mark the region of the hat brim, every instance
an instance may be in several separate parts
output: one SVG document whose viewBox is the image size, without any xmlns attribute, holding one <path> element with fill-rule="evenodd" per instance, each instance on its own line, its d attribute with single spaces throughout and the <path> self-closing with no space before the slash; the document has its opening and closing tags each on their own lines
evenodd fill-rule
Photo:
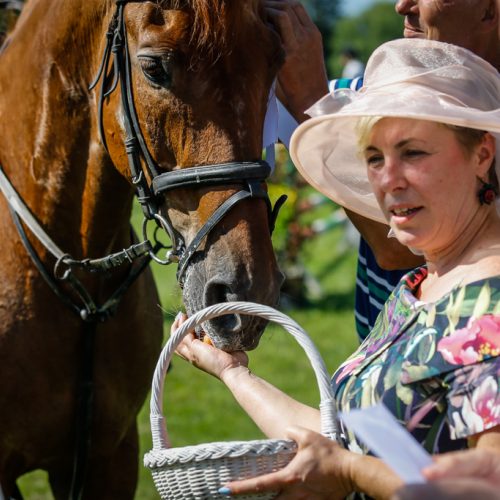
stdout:
<svg viewBox="0 0 500 500">
<path fill-rule="evenodd" d="M 369 96 L 363 96 L 358 111 L 356 101 L 337 112 L 312 118 L 302 123 L 293 134 L 290 145 L 290 155 L 296 167 L 307 182 L 320 192 L 340 205 L 367 218 L 388 224 L 376 200 L 367 177 L 366 164 L 359 150 L 356 125 L 361 117 L 374 116 L 414 119 L 442 123 L 488 131 L 495 136 L 498 150 L 500 143 L 500 109 L 492 111 L 482 111 L 455 103 L 446 96 L 427 92 L 423 89 L 412 89 L 411 96 L 404 92 L 392 95 L 388 111 L 387 100 L 375 93 Z M 497 175 L 499 177 L 500 166 L 497 160 Z"/>
</svg>

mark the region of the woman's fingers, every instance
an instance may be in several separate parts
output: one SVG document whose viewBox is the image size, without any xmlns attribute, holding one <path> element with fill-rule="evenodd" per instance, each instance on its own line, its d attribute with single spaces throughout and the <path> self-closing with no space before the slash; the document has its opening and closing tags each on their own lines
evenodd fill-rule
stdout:
<svg viewBox="0 0 500 500">
<path fill-rule="evenodd" d="M 185 336 L 176 348 L 175 353 L 184 359 L 188 361 L 192 361 L 192 347 L 193 349 L 192 342 L 199 341 L 195 336 L 192 331 Z"/>
<path fill-rule="evenodd" d="M 237 481 L 229 483 L 224 487 L 219 490 L 221 494 L 232 495 L 239 495 L 253 492 L 274 491 L 280 491 L 285 486 L 291 485 L 294 481 L 289 478 L 285 469 L 269 474 L 245 480 Z"/>
<path fill-rule="evenodd" d="M 187 315 L 183 312 L 179 312 L 176 316 L 172 324 L 171 328 L 171 332 L 173 332 L 179 328 L 187 319 Z"/>
</svg>

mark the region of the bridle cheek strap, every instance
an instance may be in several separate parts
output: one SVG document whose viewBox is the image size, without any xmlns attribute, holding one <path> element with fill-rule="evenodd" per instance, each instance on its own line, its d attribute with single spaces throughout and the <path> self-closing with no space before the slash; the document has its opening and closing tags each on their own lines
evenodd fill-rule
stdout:
<svg viewBox="0 0 500 500">
<path fill-rule="evenodd" d="M 177 170 L 161 174 L 153 179 L 152 188 L 155 196 L 163 195 L 172 190 L 182 188 L 195 189 L 210 186 L 223 186 L 227 189 L 231 184 L 242 185 L 241 189 L 224 201 L 213 213 L 201 228 L 187 247 L 181 238 L 173 242 L 174 254 L 178 260 L 177 280 L 183 287 L 185 272 L 190 261 L 204 239 L 231 209 L 240 201 L 251 198 L 264 199 L 268 214 L 269 231 L 272 235 L 279 210 L 286 200 L 286 196 L 280 196 L 273 209 L 266 189 L 262 186 L 270 172 L 271 168 L 265 161 L 255 162 L 236 162 Z M 169 223 L 171 230 L 173 226 Z"/>
<path fill-rule="evenodd" d="M 103 109 L 105 100 L 120 84 L 125 132 L 125 145 L 128 158 L 132 184 L 136 191 L 136 195 L 144 213 L 143 233 L 146 239 L 146 225 L 149 220 L 153 220 L 166 231 L 172 241 L 172 250 L 168 252 L 166 260 L 160 259 L 150 251 L 151 258 L 162 264 L 179 262 L 177 277 L 182 287 L 184 274 L 190 260 L 203 240 L 231 208 L 241 200 L 249 198 L 264 198 L 268 211 L 269 227 L 272 232 L 279 209 L 287 198 L 283 195 L 276 203 L 273 210 L 267 192 L 261 187 L 271 172 L 271 167 L 265 161 L 245 162 L 235 162 L 191 167 L 160 174 L 160 169 L 150 152 L 140 126 L 134 102 L 132 84 L 131 63 L 124 17 L 124 10 L 127 0 L 115 0 L 116 10 L 111 20 L 106 36 L 106 44 L 102 60 L 94 80 L 89 88 L 93 90 L 101 80 L 101 85 L 98 100 L 98 115 L 99 129 L 103 145 L 107 149 L 103 123 Z M 229 190 L 232 185 L 242 185 L 241 190 L 227 200 L 216 210 L 187 247 L 182 237 L 168 218 L 161 215 L 161 207 L 165 204 L 167 192 L 179 188 L 197 189 L 209 186 L 224 187 Z M 112 60 L 112 69 L 108 72 Z M 148 177 L 153 180 L 148 183 Z"/>
</svg>

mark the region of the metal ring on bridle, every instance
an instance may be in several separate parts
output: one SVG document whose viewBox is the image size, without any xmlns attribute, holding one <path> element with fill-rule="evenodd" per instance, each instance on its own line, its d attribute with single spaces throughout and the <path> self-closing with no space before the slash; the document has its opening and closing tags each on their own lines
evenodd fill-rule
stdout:
<svg viewBox="0 0 500 500">
<path fill-rule="evenodd" d="M 166 265 L 178 262 L 179 258 L 171 249 L 166 252 L 166 259 L 162 259 L 158 257 L 155 253 L 153 247 L 149 252 L 150 257 L 156 262 L 162 265 Z M 157 239 L 157 232 L 160 226 L 156 226 L 153 236 L 155 244 L 153 246 L 158 252 L 158 249 L 168 249 L 169 247 L 165 245 Z M 168 229 L 168 224 L 164 218 L 160 214 L 155 214 L 155 219 L 157 219 L 162 227 L 167 233 L 171 237 Z M 147 225 L 150 219 L 144 218 L 142 228 L 142 232 L 144 240 L 149 240 L 147 232 Z"/>
<path fill-rule="evenodd" d="M 58 279 L 62 281 L 67 280 L 72 271 L 71 266 L 67 261 L 71 256 L 68 254 L 63 254 L 57 261 L 54 266 L 53 272 L 56 279 Z M 63 264 L 68 267 L 65 269 L 61 269 Z"/>
</svg>

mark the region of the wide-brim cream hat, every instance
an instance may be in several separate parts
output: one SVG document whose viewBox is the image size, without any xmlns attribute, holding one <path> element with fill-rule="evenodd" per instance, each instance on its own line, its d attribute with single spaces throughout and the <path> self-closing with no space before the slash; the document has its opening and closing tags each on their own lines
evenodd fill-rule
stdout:
<svg viewBox="0 0 500 500">
<path fill-rule="evenodd" d="M 374 52 L 367 63 L 363 87 L 357 92 L 346 89 L 337 90 L 325 96 L 306 112 L 313 117 L 302 123 L 295 131 L 291 139 L 290 150 L 292 161 L 308 183 L 340 205 L 368 218 L 387 223 L 368 182 L 366 165 L 359 149 L 356 126 L 360 118 L 368 116 L 399 117 L 431 121 L 488 131 L 495 136 L 498 153 L 500 144 L 500 75 L 494 67 L 468 50 L 447 43 L 416 39 L 402 39 L 385 43 Z M 497 176 L 500 180 L 500 162 L 497 155 Z"/>
</svg>

